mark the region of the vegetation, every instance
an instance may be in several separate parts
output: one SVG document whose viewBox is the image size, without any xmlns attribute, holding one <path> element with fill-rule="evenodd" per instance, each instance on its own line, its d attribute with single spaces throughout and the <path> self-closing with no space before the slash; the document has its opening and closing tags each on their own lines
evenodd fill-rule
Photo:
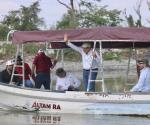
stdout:
<svg viewBox="0 0 150 125">
<path fill-rule="evenodd" d="M 14 57 L 16 53 L 16 46 L 12 44 L 4 44 L 0 46 L 0 59 L 6 59 L 6 60 L 11 58 L 15 58 Z M 24 47 L 24 51 L 25 55 L 31 55 L 29 56 L 35 55 L 39 48 L 36 44 L 30 43 L 32 44 L 26 44 Z"/>
<path fill-rule="evenodd" d="M 7 25 L 0 24 L 0 39 L 1 41 L 5 41 L 7 36 L 7 34 L 9 31 L 9 29 Z"/>
<path fill-rule="evenodd" d="M 0 23 L 0 40 L 6 40 L 6 38 L 8 31 L 13 30 L 28 31 L 35 30 L 39 30 L 40 26 L 43 26 L 44 24 L 44 23 L 43 19 L 39 17 L 39 14 L 41 10 L 39 7 L 39 2 L 37 2 L 39 1 L 35 2 L 31 5 L 29 7 L 21 6 L 19 10 L 11 11 L 8 13 Z"/>
<path fill-rule="evenodd" d="M 101 6 L 101 7 L 96 4 L 96 2 L 100 2 L 100 0 L 95 1 L 91 2 L 90 2 L 87 0 L 80 0 L 78 7 L 80 9 L 75 9 L 74 4 L 74 0 L 70 0 L 70 5 L 66 5 L 68 4 L 61 2 L 60 0 L 56 0 L 61 4 L 63 4 L 67 9 L 68 7 L 68 13 L 63 15 L 62 19 L 56 23 L 58 24 L 56 25 L 57 29 L 72 28 L 85 27 L 85 28 L 101 26 L 115 26 L 119 25 L 122 20 L 120 17 L 120 14 L 122 12 L 115 9 L 113 10 L 107 10 L 107 6 Z"/>
<path fill-rule="evenodd" d="M 104 53 L 103 56 L 104 60 L 115 60 L 120 61 L 121 59 L 121 52 L 118 52 L 108 51 Z"/>
<path fill-rule="evenodd" d="M 85 28 L 101 26 L 119 26 L 123 20 L 124 19 L 120 18 L 121 11 L 115 9 L 113 10 L 107 10 L 108 6 L 107 5 L 103 6 L 100 6 L 100 4 L 101 0 L 80 0 L 77 4 L 75 0 L 69 0 L 70 2 L 69 4 L 64 2 L 61 0 L 57 0 L 60 4 L 66 7 L 68 11 L 62 17 L 59 21 L 57 21 L 56 27 L 57 29 L 76 28 L 84 27 Z M 10 11 L 4 18 L 0 23 L 0 40 L 5 42 L 7 33 L 12 29 L 25 31 L 23 30 L 39 30 L 41 26 L 45 25 L 43 19 L 39 17 L 39 14 L 41 10 L 39 4 L 40 1 L 36 1 L 28 7 L 22 6 L 17 10 Z M 139 27 L 143 26 L 142 20 L 141 9 L 142 4 L 143 0 L 139 0 L 139 4 L 138 2 L 137 5 L 134 9 L 138 17 L 138 19 L 134 19 L 132 15 L 130 14 L 128 15 L 125 9 L 124 13 L 126 21 L 127 22 L 129 27 Z M 106 60 L 110 60 L 114 59 L 116 60 L 120 60 L 121 54 L 120 52 L 111 52 L 107 51 L 109 52 L 104 53 L 104 59 Z M 80 55 L 69 49 L 65 51 L 65 59 L 72 58 L 72 60 L 79 60 L 81 59 Z M 13 46 L 7 45 L 4 47 L 1 46 L 1 51 L 3 48 L 4 52 L 0 54 L 1 54 L 1 58 L 5 57 L 5 54 L 8 54 L 10 57 L 12 53 L 13 54 L 14 50 Z M 25 47 L 27 53 L 31 54 L 36 52 L 38 47 L 33 44 L 31 45 L 25 45 L 28 47 Z M 148 1 L 147 0 L 147 4 L 150 9 L 150 2 Z M 9 53 L 8 51 L 9 48 Z"/>
<path fill-rule="evenodd" d="M 14 56 L 16 52 L 16 46 L 9 44 L 4 44 L 0 46 L 0 59 L 6 59 L 14 57 Z"/>
</svg>

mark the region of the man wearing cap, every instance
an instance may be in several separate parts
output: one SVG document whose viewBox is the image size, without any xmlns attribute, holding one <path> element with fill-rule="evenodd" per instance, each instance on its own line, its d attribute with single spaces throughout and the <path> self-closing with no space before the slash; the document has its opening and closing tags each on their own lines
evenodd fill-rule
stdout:
<svg viewBox="0 0 150 125">
<path fill-rule="evenodd" d="M 70 47 L 81 54 L 82 58 L 83 66 L 83 76 L 84 90 L 87 91 L 87 87 L 89 92 L 90 91 L 95 91 L 95 82 L 94 80 L 96 80 L 98 69 L 98 65 L 100 61 L 100 57 L 98 53 L 95 51 L 93 51 L 93 50 L 90 43 L 83 43 L 81 47 L 78 47 L 73 44 L 72 43 L 68 41 L 68 37 L 66 33 L 64 36 L 64 40 L 69 47 Z M 89 77 L 90 73 L 90 69 L 92 69 L 91 76 L 90 80 L 93 80 L 93 81 L 88 83 Z M 89 83 L 89 89 L 88 86 L 88 85 Z"/>
<path fill-rule="evenodd" d="M 140 76 L 138 82 L 131 90 L 131 92 L 150 92 L 150 68 L 149 67 L 148 60 L 144 59 L 140 60 L 139 61 L 138 59 L 137 64 L 140 70 Z"/>
<path fill-rule="evenodd" d="M 51 58 L 45 55 L 44 51 L 41 48 L 38 52 L 38 53 L 35 57 L 32 65 L 32 69 L 31 73 L 33 76 L 36 71 L 35 86 L 35 88 L 39 88 L 37 89 L 41 88 L 41 87 L 43 84 L 45 89 L 49 89 L 50 91 L 50 81 L 51 83 L 50 76 L 50 69 L 54 68 L 55 64 L 56 66 L 57 61 L 55 59 L 54 63 L 52 63 Z"/>
<path fill-rule="evenodd" d="M 2 82 L 9 84 L 11 79 L 13 67 L 15 62 L 14 60 L 10 60 L 6 62 L 6 69 L 5 69 L 1 72 L 1 76 Z M 18 83 L 19 81 L 19 77 L 14 75 L 13 77 L 13 81 L 11 82 Z M 16 74 L 19 72 L 15 71 L 15 75 Z"/>
</svg>

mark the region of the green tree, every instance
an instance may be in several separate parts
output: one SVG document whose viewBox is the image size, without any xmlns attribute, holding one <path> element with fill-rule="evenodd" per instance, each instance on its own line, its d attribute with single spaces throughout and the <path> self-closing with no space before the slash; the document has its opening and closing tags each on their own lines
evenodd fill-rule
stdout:
<svg viewBox="0 0 150 125">
<path fill-rule="evenodd" d="M 121 11 L 115 10 L 117 9 L 111 10 L 107 10 L 107 7 L 109 6 L 101 6 L 101 7 L 94 3 L 89 2 L 82 0 L 81 1 L 80 6 L 80 10 L 79 17 L 80 27 L 88 27 L 105 26 L 115 26 L 119 25 L 122 20 L 119 16 L 120 16 Z"/>
<path fill-rule="evenodd" d="M 57 0 L 57 2 L 61 4 L 67 8 L 68 9 L 67 14 L 64 14 L 62 20 L 58 22 L 57 23 L 58 27 L 57 25 L 57 28 L 66 28 L 67 25 L 67 28 L 76 28 L 78 26 L 77 22 L 78 22 L 76 17 L 78 16 L 76 16 L 77 10 L 75 9 L 74 0 L 70 0 L 69 4 L 67 4 L 61 1 L 62 0 Z"/>
<path fill-rule="evenodd" d="M 6 40 L 7 34 L 9 30 L 9 29 L 6 25 L 0 24 L 0 40 L 2 41 Z"/>
<path fill-rule="evenodd" d="M 67 14 L 65 14 L 61 17 L 63 18 L 59 21 L 57 21 L 56 28 L 58 29 L 62 29 L 71 28 L 70 25 L 70 18 L 68 17 L 71 17 Z"/>
<path fill-rule="evenodd" d="M 74 6 L 72 8 L 67 5 L 66 3 L 60 2 L 60 0 L 56 0 L 60 3 L 68 8 L 68 10 L 67 14 L 64 14 L 61 20 L 57 22 L 57 26 L 56 27 L 61 29 L 62 28 L 71 28 L 84 27 L 88 27 L 105 26 L 115 26 L 119 25 L 122 20 L 119 16 L 120 16 L 121 11 L 115 10 L 117 9 L 111 10 L 107 10 L 107 6 L 98 6 L 98 5 L 101 0 L 94 0 L 89 2 L 88 0 L 80 0 L 78 4 L 75 5 L 79 5 L 78 6 L 76 10 Z M 74 1 L 75 0 L 70 0 L 71 2 L 73 3 Z M 70 10 L 73 14 L 72 15 L 70 14 Z M 72 25 L 75 24 L 75 25 L 71 27 L 70 25 Z M 73 24 L 71 23 L 69 22 L 73 22 L 74 20 L 74 22 Z M 72 16 L 75 16 L 74 19 Z"/>
<path fill-rule="evenodd" d="M 39 26 L 42 26 L 44 23 L 43 19 L 38 16 L 38 15 L 41 10 L 39 7 L 39 2 L 37 2 L 39 1 L 35 2 L 30 6 L 29 7 L 21 6 L 22 7 L 18 10 L 14 11 L 10 11 L 8 15 L 4 17 L 3 22 L 2 20 L 2 24 L 3 24 L 7 25 L 10 29 L 21 30 L 35 30 L 39 29 Z"/>
</svg>

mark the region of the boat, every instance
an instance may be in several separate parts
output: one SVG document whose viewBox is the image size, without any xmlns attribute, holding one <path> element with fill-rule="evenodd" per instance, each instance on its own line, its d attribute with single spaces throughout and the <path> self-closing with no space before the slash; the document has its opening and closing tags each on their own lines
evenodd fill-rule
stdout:
<svg viewBox="0 0 150 125">
<path fill-rule="evenodd" d="M 131 115 L 150 115 L 150 92 L 143 93 L 139 92 L 131 92 L 125 91 L 121 93 L 110 93 L 106 92 L 105 87 L 104 79 L 102 79 L 102 92 L 75 91 L 67 91 L 63 92 L 43 90 L 33 89 L 23 87 L 19 87 L 9 84 L 7 85 L 3 83 L 0 84 L 0 107 L 5 110 L 21 111 L 34 112 L 52 113 L 59 114 L 63 113 L 80 114 L 94 114 Z M 84 41 L 92 42 L 95 48 L 99 46 L 100 50 L 100 54 L 102 58 L 102 48 L 115 48 L 150 47 L 150 28 L 133 28 L 111 27 L 98 27 L 100 28 L 84 29 L 78 29 L 60 30 L 38 31 L 17 31 L 11 32 L 12 43 L 17 45 L 17 48 L 22 47 L 25 43 L 32 42 L 50 42 L 52 48 L 67 48 L 63 40 L 64 34 L 67 33 L 70 41 L 80 46 Z M 100 64 L 103 64 L 102 60 Z M 17 58 L 18 50 L 16 56 Z"/>
</svg>

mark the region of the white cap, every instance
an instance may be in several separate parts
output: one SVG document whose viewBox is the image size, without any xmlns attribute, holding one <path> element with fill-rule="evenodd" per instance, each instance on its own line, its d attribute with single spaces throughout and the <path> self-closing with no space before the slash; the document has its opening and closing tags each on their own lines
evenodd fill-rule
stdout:
<svg viewBox="0 0 150 125">
<path fill-rule="evenodd" d="M 13 60 L 9 60 L 6 62 L 6 66 L 13 65 L 15 64 L 15 61 Z"/>
<path fill-rule="evenodd" d="M 38 52 L 39 53 L 44 53 L 43 49 L 39 49 Z"/>
<path fill-rule="evenodd" d="M 91 44 L 89 43 L 83 43 L 82 46 L 84 48 L 91 47 Z"/>
</svg>

